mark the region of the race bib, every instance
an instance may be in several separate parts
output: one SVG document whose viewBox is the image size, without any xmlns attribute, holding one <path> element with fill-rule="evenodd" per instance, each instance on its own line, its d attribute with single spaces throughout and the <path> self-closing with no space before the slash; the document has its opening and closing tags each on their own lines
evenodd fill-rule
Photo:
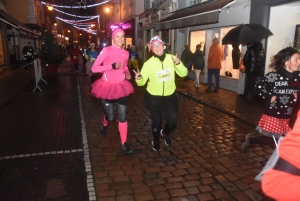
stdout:
<svg viewBox="0 0 300 201">
<path fill-rule="evenodd" d="M 158 71 L 157 74 L 158 82 L 162 82 L 172 79 L 172 72 L 170 68 L 167 69 Z"/>
</svg>

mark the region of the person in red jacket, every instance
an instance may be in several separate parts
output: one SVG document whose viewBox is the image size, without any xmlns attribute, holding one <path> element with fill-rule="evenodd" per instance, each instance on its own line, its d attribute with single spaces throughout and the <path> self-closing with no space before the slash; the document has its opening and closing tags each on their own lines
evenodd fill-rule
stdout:
<svg viewBox="0 0 300 201">
<path fill-rule="evenodd" d="M 73 43 L 73 49 L 71 51 L 71 62 L 74 68 L 75 68 L 75 72 L 77 73 L 78 72 L 79 58 L 80 51 L 75 43 L 74 45 Z"/>
<path fill-rule="evenodd" d="M 279 159 L 273 169 L 271 169 L 265 172 L 262 178 L 262 189 L 265 194 L 270 197 L 278 201 L 300 201 L 300 189 L 299 191 L 300 183 L 300 159 L 299 155 L 300 149 L 300 110 L 297 116 L 297 119 L 293 128 L 281 142 L 278 147 Z"/>
</svg>

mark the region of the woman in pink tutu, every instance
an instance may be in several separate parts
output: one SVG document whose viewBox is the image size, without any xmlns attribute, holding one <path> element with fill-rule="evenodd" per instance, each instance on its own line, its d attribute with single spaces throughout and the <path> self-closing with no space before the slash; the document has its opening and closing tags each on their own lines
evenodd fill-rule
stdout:
<svg viewBox="0 0 300 201">
<path fill-rule="evenodd" d="M 96 81 L 92 84 L 92 95 L 102 100 L 102 102 L 105 112 L 102 125 L 100 126 L 101 134 L 106 137 L 107 128 L 109 124 L 114 118 L 114 103 L 116 103 L 118 107 L 118 115 L 119 119 L 118 126 L 119 131 L 121 140 L 121 149 L 126 153 L 133 153 L 129 146 L 127 142 L 128 124 L 126 118 L 126 112 L 129 94 L 133 93 L 134 88 L 128 80 L 130 80 L 131 76 L 127 66 L 129 55 L 129 53 L 125 50 L 121 48 L 125 40 L 125 34 L 123 30 L 118 28 L 113 31 L 112 34 L 113 45 L 105 48 L 101 51 L 94 63 L 92 67 L 92 73 L 103 73 L 102 77 Z"/>
<path fill-rule="evenodd" d="M 299 70 L 300 64 L 300 55 L 299 51 L 291 47 L 288 47 L 278 52 L 276 55 L 272 57 L 271 62 L 269 66 L 273 71 L 267 74 L 259 81 L 254 85 L 260 97 L 265 100 L 265 110 L 256 128 L 259 133 L 264 134 L 257 137 L 252 137 L 251 134 L 246 134 L 245 141 L 242 146 L 242 151 L 243 153 L 247 152 L 251 144 L 260 144 L 275 145 L 273 138 L 278 139 L 280 136 L 285 135 L 291 130 L 289 123 L 292 112 L 297 100 L 297 92 L 299 91 L 300 81 L 300 74 Z"/>
</svg>

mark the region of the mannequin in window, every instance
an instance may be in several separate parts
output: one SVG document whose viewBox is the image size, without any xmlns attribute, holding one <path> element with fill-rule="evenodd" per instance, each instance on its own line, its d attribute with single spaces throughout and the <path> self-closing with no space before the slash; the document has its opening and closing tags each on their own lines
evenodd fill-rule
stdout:
<svg viewBox="0 0 300 201">
<path fill-rule="evenodd" d="M 241 54 L 240 52 L 239 45 L 237 44 L 232 44 L 233 49 L 232 52 L 232 57 L 233 69 L 239 69 L 240 58 Z"/>
</svg>

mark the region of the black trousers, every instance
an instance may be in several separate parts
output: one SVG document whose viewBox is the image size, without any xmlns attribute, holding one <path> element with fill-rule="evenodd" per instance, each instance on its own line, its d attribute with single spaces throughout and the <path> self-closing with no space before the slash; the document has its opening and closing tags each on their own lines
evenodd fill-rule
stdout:
<svg viewBox="0 0 300 201">
<path fill-rule="evenodd" d="M 160 131 L 162 127 L 163 115 L 165 118 L 165 126 L 163 130 L 163 134 L 169 135 L 172 130 L 176 127 L 177 123 L 178 101 L 178 99 L 175 92 L 169 96 L 154 96 L 150 94 L 150 93 L 146 91 L 145 96 L 145 105 L 150 114 L 150 117 L 152 121 L 152 133 L 155 141 L 159 139 Z"/>
<path fill-rule="evenodd" d="M 27 71 L 31 65 L 28 65 L 33 62 L 33 58 L 32 57 L 26 56 L 25 59 L 25 66 L 26 64 L 25 69 Z"/>
<path fill-rule="evenodd" d="M 246 73 L 246 85 L 245 90 L 243 96 L 247 97 L 248 95 L 249 92 L 251 96 L 252 99 L 253 97 L 253 92 L 255 83 L 256 75 L 254 73 L 248 72 L 250 73 Z"/>
</svg>

